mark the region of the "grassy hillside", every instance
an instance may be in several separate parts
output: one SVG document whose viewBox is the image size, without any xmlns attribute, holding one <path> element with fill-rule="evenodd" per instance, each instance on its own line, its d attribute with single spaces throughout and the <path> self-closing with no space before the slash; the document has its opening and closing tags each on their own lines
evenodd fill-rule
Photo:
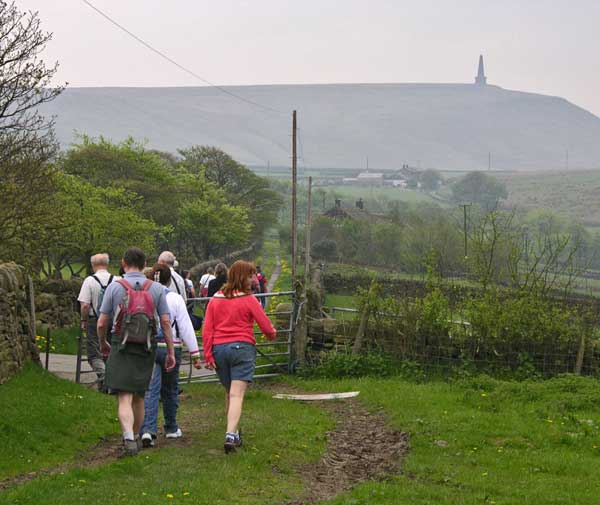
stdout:
<svg viewBox="0 0 600 505">
<path fill-rule="evenodd" d="M 368 155 L 372 169 L 399 168 L 404 162 L 416 166 L 466 170 L 487 168 L 488 155 L 491 151 L 494 169 L 533 169 L 562 167 L 566 149 L 570 149 L 572 167 L 600 168 L 600 119 L 561 98 L 507 90 L 492 85 L 482 88 L 468 84 L 332 84 L 325 85 L 232 86 L 232 91 L 249 99 L 275 108 L 283 113 L 268 112 L 233 99 L 213 88 L 203 87 L 177 88 L 69 88 L 56 100 L 43 106 L 43 113 L 57 116 L 56 131 L 60 142 L 66 146 L 72 142 L 74 131 L 120 140 L 131 135 L 140 140 L 147 139 L 150 147 L 171 151 L 194 144 L 208 144 L 220 147 L 243 163 L 258 166 L 289 166 L 291 115 L 293 109 L 298 110 L 299 152 L 303 166 L 314 168 L 362 168 Z"/>
<path fill-rule="evenodd" d="M 596 227 L 600 226 L 600 175 L 600 171 L 585 171 L 557 172 L 535 172 L 519 174 L 515 173 L 495 176 L 505 182 L 509 193 L 508 206 L 526 210 L 532 209 L 543 208 L 555 210 L 559 215 L 587 226 Z"/>
</svg>

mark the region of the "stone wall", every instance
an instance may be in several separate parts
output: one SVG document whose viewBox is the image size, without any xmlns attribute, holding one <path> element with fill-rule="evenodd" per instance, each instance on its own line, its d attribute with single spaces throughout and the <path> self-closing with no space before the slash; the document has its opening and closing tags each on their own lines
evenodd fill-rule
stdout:
<svg viewBox="0 0 600 505">
<path fill-rule="evenodd" d="M 362 273 L 342 274 L 325 270 L 322 277 L 323 286 L 327 293 L 354 295 L 358 288 L 368 290 L 374 277 L 367 272 Z M 382 294 L 386 296 L 392 296 L 400 298 L 423 298 L 429 291 L 426 282 L 418 280 L 401 279 L 386 277 L 385 274 L 375 275 L 375 279 L 380 286 Z M 480 292 L 480 290 L 465 286 L 448 284 L 441 287 L 442 292 L 447 296 L 452 304 L 459 303 L 470 297 Z"/>
<path fill-rule="evenodd" d="M 238 260 L 245 260 L 250 261 L 255 257 L 259 246 L 258 242 L 254 242 L 248 247 L 244 249 L 230 253 L 222 259 L 213 259 L 198 263 L 190 269 L 191 276 L 194 281 L 200 278 L 202 274 L 204 274 L 209 267 L 214 267 L 219 263 L 224 263 L 229 266 L 234 262 Z"/>
<path fill-rule="evenodd" d="M 36 345 L 33 318 L 31 317 L 30 302 L 28 295 L 28 290 L 29 283 L 23 269 L 14 263 L 0 264 L 0 384 L 4 383 L 13 376 L 28 362 L 32 360 L 39 363 L 39 353 Z"/>
<path fill-rule="evenodd" d="M 78 278 L 66 280 L 49 279 L 36 283 L 36 315 L 37 323 L 52 328 L 63 328 L 78 324 L 80 317 L 77 299 L 83 280 Z"/>
</svg>

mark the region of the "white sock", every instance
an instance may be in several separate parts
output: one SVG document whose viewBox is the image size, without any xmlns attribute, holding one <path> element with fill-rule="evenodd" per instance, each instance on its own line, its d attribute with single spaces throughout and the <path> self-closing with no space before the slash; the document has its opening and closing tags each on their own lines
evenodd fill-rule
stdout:
<svg viewBox="0 0 600 505">
<path fill-rule="evenodd" d="M 123 439 L 126 440 L 131 440 L 131 441 L 135 440 L 133 432 L 123 432 Z"/>
</svg>

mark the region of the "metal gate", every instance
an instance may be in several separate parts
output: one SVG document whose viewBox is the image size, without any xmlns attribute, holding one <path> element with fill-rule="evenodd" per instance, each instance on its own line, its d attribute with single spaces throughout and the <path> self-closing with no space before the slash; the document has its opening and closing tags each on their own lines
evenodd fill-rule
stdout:
<svg viewBox="0 0 600 505">
<path fill-rule="evenodd" d="M 257 359 L 255 379 L 259 379 L 277 376 L 292 371 L 292 350 L 294 333 L 297 321 L 298 306 L 294 291 L 259 294 L 253 295 L 260 299 L 265 299 L 266 306 L 265 311 L 273 323 L 277 331 L 277 340 L 270 342 L 260 339 L 262 333 L 255 329 Z M 190 383 L 205 383 L 218 381 L 216 373 L 205 369 L 195 370 L 186 350 L 183 356 L 180 371 L 180 381 Z M 188 303 L 194 303 L 194 312 L 198 315 L 204 315 L 204 310 L 210 298 L 188 299 Z M 201 341 L 198 341 L 202 352 Z"/>
<path fill-rule="evenodd" d="M 292 370 L 292 350 L 294 334 L 297 322 L 298 306 L 294 291 L 258 294 L 253 295 L 260 299 L 265 299 L 266 306 L 265 310 L 277 331 L 277 339 L 271 343 L 260 338 L 261 332 L 255 330 L 257 357 L 257 361 L 255 379 L 273 377 Z M 195 383 L 206 383 L 218 381 L 216 373 L 204 368 L 197 370 L 193 367 L 188 351 L 184 349 L 180 370 L 180 382 Z M 90 370 L 82 370 L 82 364 L 86 359 L 82 352 L 86 347 L 84 334 L 80 333 L 78 340 L 78 350 L 76 366 L 76 383 L 82 383 L 82 375 L 95 374 Z M 195 315 L 204 316 L 204 311 L 210 297 L 188 299 L 188 305 L 192 305 Z M 97 381 L 86 381 L 85 385 L 95 385 Z M 202 352 L 201 337 L 198 336 L 199 345 Z"/>
</svg>

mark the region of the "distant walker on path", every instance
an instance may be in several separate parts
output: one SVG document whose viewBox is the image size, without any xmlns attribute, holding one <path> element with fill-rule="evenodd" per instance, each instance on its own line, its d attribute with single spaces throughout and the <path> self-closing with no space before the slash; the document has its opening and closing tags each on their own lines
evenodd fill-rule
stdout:
<svg viewBox="0 0 600 505">
<path fill-rule="evenodd" d="M 111 283 L 118 278 L 108 272 L 109 260 L 109 255 L 104 253 L 100 253 L 92 256 L 90 261 L 94 274 L 85 278 L 78 297 L 80 304 L 81 330 L 86 336 L 86 349 L 88 362 L 97 376 L 99 390 L 104 390 L 105 362 L 101 353 L 97 332 L 97 324 L 100 312 L 100 308 L 106 290 Z"/>
</svg>

